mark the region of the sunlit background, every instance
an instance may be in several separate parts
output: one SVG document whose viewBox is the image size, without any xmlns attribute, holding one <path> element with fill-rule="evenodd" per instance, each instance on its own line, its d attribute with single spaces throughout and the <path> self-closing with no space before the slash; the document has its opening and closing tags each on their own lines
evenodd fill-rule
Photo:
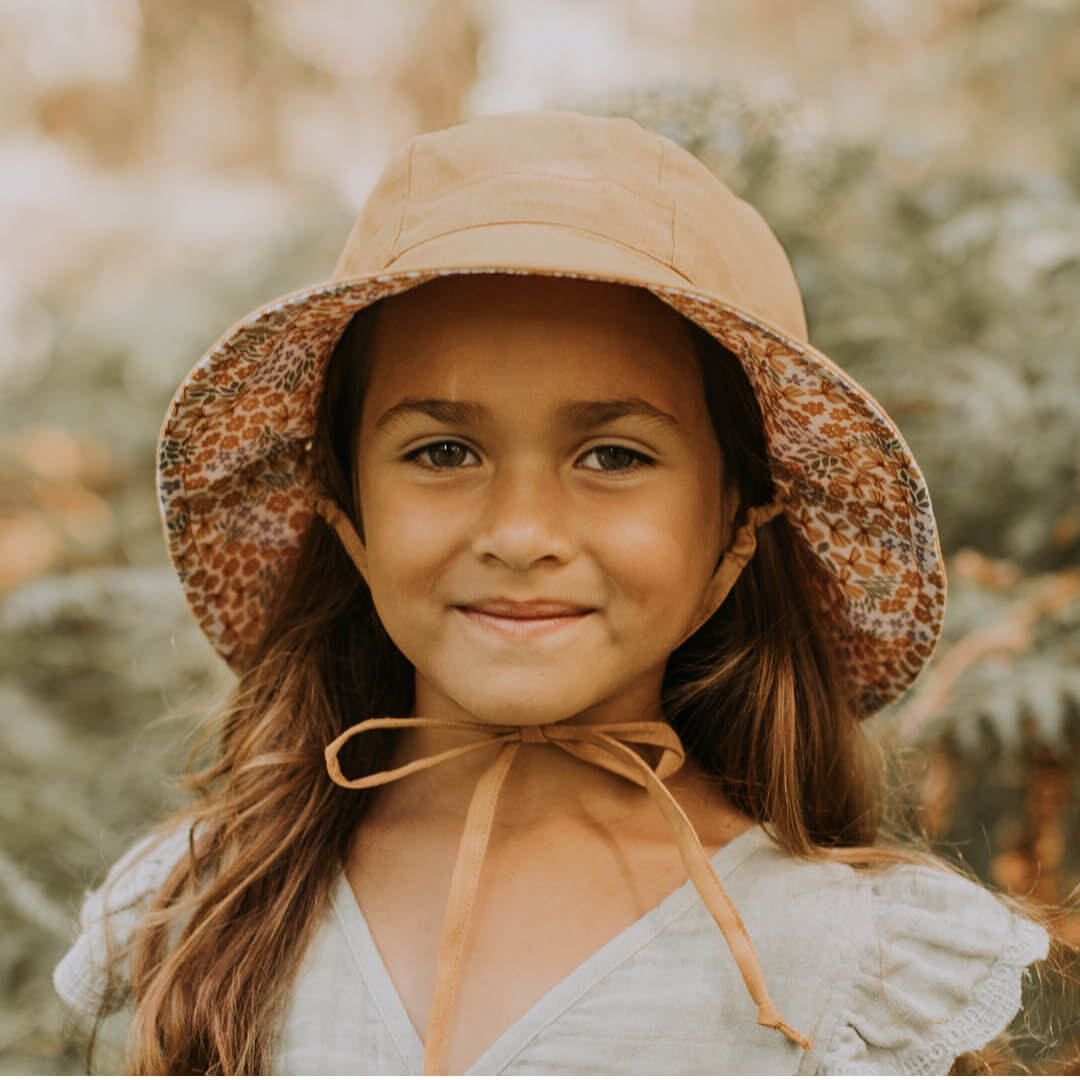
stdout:
<svg viewBox="0 0 1080 1080">
<path fill-rule="evenodd" d="M 861 380 L 894 415 L 927 472 L 952 583 L 946 639 L 916 689 L 877 723 L 903 752 L 895 783 L 909 821 L 998 887 L 1060 905 L 1080 878 L 1080 321 L 1080 3 L 1059 0 L 0 0 L 0 847 L 0 1070 L 80 1071 L 78 1040 L 51 988 L 50 971 L 71 936 L 78 895 L 177 795 L 162 782 L 181 768 L 190 721 L 227 679 L 189 616 L 164 553 L 152 486 L 158 423 L 179 380 L 223 331 L 262 301 L 328 277 L 352 219 L 389 153 L 411 135 L 478 114 L 546 106 L 631 115 L 689 147 L 764 213 L 791 254 L 805 293 L 813 341 Z M 1058 1072 L 1078 1050 L 1066 1041 L 1035 1067 Z M 1080 945 L 1077 919 L 1059 924 Z"/>
</svg>

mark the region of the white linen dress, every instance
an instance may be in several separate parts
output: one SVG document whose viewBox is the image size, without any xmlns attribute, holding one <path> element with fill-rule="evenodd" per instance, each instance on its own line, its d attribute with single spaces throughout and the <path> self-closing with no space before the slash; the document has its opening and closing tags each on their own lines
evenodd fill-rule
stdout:
<svg viewBox="0 0 1080 1080">
<path fill-rule="evenodd" d="M 1042 927 L 1014 915 L 988 891 L 958 875 L 908 865 L 870 873 L 792 858 L 755 826 L 716 853 L 711 861 L 747 926 L 772 995 L 788 1022 L 814 1039 L 814 1050 L 805 1051 L 774 1030 L 756 1025 L 756 1012 L 722 935 L 689 881 L 610 941 L 540 999 L 490 1046 L 469 1069 L 469 1074 L 932 1074 L 947 1071 L 957 1054 L 980 1048 L 1005 1029 L 1019 1008 L 1024 969 L 1047 954 L 1048 938 Z M 274 1039 L 273 1072 L 287 1074 L 422 1074 L 423 1049 L 343 873 L 339 876 L 325 918 L 308 948 Z M 54 972 L 59 995 L 81 1012 L 96 1014 L 106 985 L 103 893 L 91 892 L 83 904 L 80 935 Z M 185 832 L 169 838 L 144 859 L 139 844 L 112 870 L 109 920 L 114 948 L 129 938 L 140 909 L 188 843 Z"/>
</svg>

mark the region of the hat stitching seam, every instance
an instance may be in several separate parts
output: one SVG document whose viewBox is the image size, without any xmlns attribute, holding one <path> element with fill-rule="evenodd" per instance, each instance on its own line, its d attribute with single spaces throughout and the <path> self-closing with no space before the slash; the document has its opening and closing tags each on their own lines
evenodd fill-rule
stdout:
<svg viewBox="0 0 1080 1080">
<path fill-rule="evenodd" d="M 598 237 L 625 250 L 632 251 L 670 270 L 696 289 L 698 284 L 670 262 L 636 246 L 587 228 L 569 223 L 557 223 L 524 219 L 509 219 L 464 226 L 441 233 L 426 236 L 423 240 L 400 250 L 390 262 L 394 262 L 430 241 L 472 230 L 509 225 L 540 225 L 551 228 L 563 228 L 588 235 Z M 391 264 L 387 262 L 382 269 L 387 270 Z M 565 276 L 583 276 L 569 274 Z"/>
<path fill-rule="evenodd" d="M 395 253 L 398 247 L 404 227 L 407 207 L 412 193 L 414 152 L 419 139 L 419 135 L 411 141 L 407 160 L 406 179 L 405 191 L 400 200 L 399 222 L 389 253 L 390 257 L 383 265 L 388 265 L 398 257 Z"/>
<path fill-rule="evenodd" d="M 672 198 L 670 208 L 670 250 L 669 263 L 675 267 L 677 245 L 676 240 L 676 200 Z M 658 164 L 657 183 L 661 188 L 664 168 L 666 160 L 666 150 L 663 140 L 659 139 L 660 155 Z"/>
<path fill-rule="evenodd" d="M 604 185 L 621 189 L 628 194 L 657 208 L 668 209 L 673 206 L 674 200 L 670 198 L 658 198 L 620 181 L 607 176 L 582 176 L 560 173 L 549 170 L 538 171 L 522 169 L 494 171 L 478 175 L 465 182 L 441 187 L 437 197 L 429 200 L 419 200 L 424 204 L 442 200 L 447 196 L 473 187 L 486 181 L 511 177 L 519 177 L 531 179 L 544 178 L 575 184 Z M 411 186 L 411 167 L 409 181 Z"/>
</svg>

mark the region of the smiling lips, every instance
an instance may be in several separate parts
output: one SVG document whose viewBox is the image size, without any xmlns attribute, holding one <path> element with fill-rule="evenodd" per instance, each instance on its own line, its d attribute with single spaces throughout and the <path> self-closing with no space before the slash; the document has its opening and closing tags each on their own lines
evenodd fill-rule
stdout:
<svg viewBox="0 0 1080 1080">
<path fill-rule="evenodd" d="M 532 638 L 577 624 L 594 609 L 574 604 L 545 599 L 526 601 L 516 601 L 505 598 L 495 598 L 457 607 L 474 624 L 512 638 Z"/>
</svg>

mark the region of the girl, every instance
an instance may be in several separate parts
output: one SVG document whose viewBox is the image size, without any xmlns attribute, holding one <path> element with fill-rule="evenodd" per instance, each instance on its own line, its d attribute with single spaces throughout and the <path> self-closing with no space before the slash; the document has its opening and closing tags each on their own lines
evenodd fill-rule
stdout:
<svg viewBox="0 0 1080 1080">
<path fill-rule="evenodd" d="M 807 343 L 801 298 L 786 256 L 762 219 L 684 150 L 626 120 L 543 112 L 483 118 L 414 140 L 391 161 L 364 209 L 330 283 L 265 306 L 232 329 L 184 380 L 161 430 L 158 485 L 170 551 L 197 619 L 240 678 L 222 722 L 217 763 L 193 779 L 198 801 L 125 858 L 84 906 L 82 935 L 55 973 L 61 995 L 94 1014 L 133 1002 L 129 1065 L 138 1072 L 493 1073 L 938 1072 L 1002 1032 L 1018 1008 L 1023 971 L 1047 951 L 1047 933 L 974 884 L 913 854 L 876 847 L 879 781 L 857 723 L 905 690 L 928 659 L 941 628 L 945 581 L 929 498 L 911 453 L 876 401 Z"/>
</svg>

